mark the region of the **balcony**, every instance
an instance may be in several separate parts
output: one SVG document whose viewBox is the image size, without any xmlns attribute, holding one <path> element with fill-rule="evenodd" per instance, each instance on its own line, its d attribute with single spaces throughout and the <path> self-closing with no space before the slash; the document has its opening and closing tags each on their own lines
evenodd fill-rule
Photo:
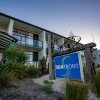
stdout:
<svg viewBox="0 0 100 100">
<path fill-rule="evenodd" d="M 0 52 L 1 52 L 10 46 L 11 43 L 17 42 L 17 39 L 13 37 L 5 32 L 0 31 Z"/>
<path fill-rule="evenodd" d="M 34 40 L 32 37 L 28 36 L 24 36 L 13 34 L 13 35 L 17 40 L 18 38 L 17 44 L 19 47 L 27 49 L 32 49 L 32 50 L 36 49 L 37 50 L 41 50 L 43 48 L 43 44 L 42 41 L 38 40 Z"/>
</svg>

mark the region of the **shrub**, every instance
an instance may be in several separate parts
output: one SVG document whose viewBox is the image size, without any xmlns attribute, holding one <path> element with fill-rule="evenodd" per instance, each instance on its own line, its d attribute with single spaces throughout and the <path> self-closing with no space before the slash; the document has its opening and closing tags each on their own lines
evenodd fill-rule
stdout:
<svg viewBox="0 0 100 100">
<path fill-rule="evenodd" d="M 50 84 L 45 84 L 44 89 L 45 92 L 49 94 L 53 92 L 52 85 Z"/>
<path fill-rule="evenodd" d="M 19 63 L 22 63 L 23 64 L 27 62 L 28 58 L 24 51 L 24 50 L 19 48 L 18 50 L 15 45 L 11 45 L 9 48 L 4 51 L 3 52 L 3 58 L 6 63 L 9 62 L 17 63 L 15 62 Z"/>
<path fill-rule="evenodd" d="M 27 62 L 28 58 L 28 57 L 25 53 L 23 49 L 18 49 L 16 60 L 18 63 L 22 63 L 23 64 Z"/>
<path fill-rule="evenodd" d="M 53 88 L 52 85 L 54 83 L 47 80 L 44 80 L 44 90 L 46 93 L 51 94 L 53 92 Z"/>
<path fill-rule="evenodd" d="M 47 74 L 46 61 L 45 57 L 44 57 L 40 59 L 39 62 L 39 66 L 40 76 L 43 75 Z"/>
<path fill-rule="evenodd" d="M 53 84 L 53 82 L 52 81 L 44 80 L 44 84 Z"/>
<path fill-rule="evenodd" d="M 31 65 L 27 67 L 26 70 L 26 77 L 34 77 L 38 76 L 38 71 L 39 73 L 38 69 L 39 68 L 37 68 L 33 65 Z"/>
<path fill-rule="evenodd" d="M 13 76 L 14 78 L 13 73 L 3 72 L 5 73 L 0 73 L 0 88 L 7 86 L 8 86 L 8 85 L 13 78 Z"/>
<path fill-rule="evenodd" d="M 65 100 L 88 100 L 88 86 L 85 84 L 77 82 L 68 82 L 66 83 L 65 94 Z"/>
<path fill-rule="evenodd" d="M 94 81 L 94 83 L 96 90 L 97 97 L 100 97 L 100 68 L 97 68 L 96 71 L 96 75 Z"/>
<path fill-rule="evenodd" d="M 44 80 L 44 83 L 47 84 L 50 82 L 48 80 Z"/>
<path fill-rule="evenodd" d="M 10 63 L 0 64 L 0 72 L 5 73 L 5 72 L 10 73 L 10 72 L 13 73 L 14 77 L 14 78 L 21 79 L 25 77 L 34 77 L 38 76 L 38 72 L 39 72 L 37 67 L 36 69 L 36 67 L 32 65 L 33 66 L 27 66 L 21 63 L 17 63 L 9 62 Z"/>
<path fill-rule="evenodd" d="M 15 73 L 15 77 L 18 79 L 23 79 L 24 78 L 26 74 L 26 68 L 28 67 L 23 64 L 17 63 L 15 64 L 14 64 L 16 68 L 12 71 Z"/>
<path fill-rule="evenodd" d="M 6 59 L 6 62 L 15 62 L 16 60 L 17 52 L 16 47 L 17 46 L 13 45 L 11 46 L 4 51 L 3 52 L 3 57 L 5 61 Z"/>
<path fill-rule="evenodd" d="M 14 77 L 20 79 L 22 79 L 25 75 L 25 70 L 26 66 L 22 64 L 18 63 L 14 63 L 10 62 L 11 63 L 1 64 L 0 67 L 0 73 L 13 73 Z"/>
</svg>

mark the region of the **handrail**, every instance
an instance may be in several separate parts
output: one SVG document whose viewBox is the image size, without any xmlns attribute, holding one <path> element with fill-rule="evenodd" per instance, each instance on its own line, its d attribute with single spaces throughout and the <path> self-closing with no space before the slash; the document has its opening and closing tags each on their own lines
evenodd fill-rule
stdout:
<svg viewBox="0 0 100 100">
<path fill-rule="evenodd" d="M 24 36 L 26 37 L 19 35 L 13 34 L 13 36 L 18 36 L 21 38 L 19 40 L 18 38 L 18 43 L 27 45 L 31 45 L 36 47 L 40 47 L 43 48 L 43 42 L 39 40 L 36 40 L 32 38 L 28 37 Z M 22 40 L 22 37 L 26 38 L 25 39 L 25 41 Z M 26 40 L 26 39 L 31 40 L 31 42 Z M 18 37 L 16 37 L 16 38 L 17 38 Z"/>
<path fill-rule="evenodd" d="M 35 40 L 37 39 L 33 39 L 32 36 L 28 37 L 28 35 L 25 35 L 25 39 L 26 38 L 32 39 Z M 23 36 L 16 34 L 13 33 L 13 36 L 17 36 L 24 37 L 24 36 Z M 37 41 L 41 41 L 41 42 L 43 41 L 39 40 Z M 22 35 L 23 35 L 23 34 L 22 33 Z"/>
</svg>

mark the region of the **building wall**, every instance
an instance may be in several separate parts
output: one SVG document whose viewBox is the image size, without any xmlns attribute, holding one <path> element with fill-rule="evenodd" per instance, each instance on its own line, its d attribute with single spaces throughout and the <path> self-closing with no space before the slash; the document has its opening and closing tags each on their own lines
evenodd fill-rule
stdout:
<svg viewBox="0 0 100 100">
<path fill-rule="evenodd" d="M 100 67 L 100 50 L 95 50 L 93 53 L 95 66 L 97 67 L 99 65 Z"/>
<path fill-rule="evenodd" d="M 43 57 L 47 58 L 46 57 L 46 47 L 47 49 L 46 40 L 46 32 L 44 31 L 40 33 L 39 36 L 39 40 L 43 42 L 43 48 L 40 52 L 39 50 L 39 59 L 41 59 Z"/>
<path fill-rule="evenodd" d="M 0 53 L 0 62 L 2 58 L 2 53 Z"/>
<path fill-rule="evenodd" d="M 28 63 L 33 64 L 33 52 L 29 52 L 27 51 L 26 53 L 28 57 Z"/>
<path fill-rule="evenodd" d="M 95 50 L 93 53 L 93 58 L 95 66 L 96 68 L 99 64 L 100 66 L 100 50 Z M 84 53 L 84 51 L 79 51 L 80 55 L 81 53 L 82 63 L 85 68 L 86 66 L 86 59 Z"/>
<path fill-rule="evenodd" d="M 81 56 L 82 63 L 83 67 L 86 67 L 86 59 L 84 53 L 84 51 L 78 51 L 78 52 Z"/>
<path fill-rule="evenodd" d="M 14 21 L 15 20 L 11 19 L 10 18 L 7 30 L 7 33 L 10 35 L 14 34 L 13 33 Z"/>
<path fill-rule="evenodd" d="M 7 32 L 7 26 L 5 25 L 0 24 L 0 31 Z"/>
<path fill-rule="evenodd" d="M 39 52 L 39 59 L 43 58 L 41 57 L 46 57 L 46 49 L 48 45 L 46 45 L 46 41 L 47 43 L 46 38 L 46 31 L 41 31 L 43 32 L 39 33 L 39 40 L 43 41 L 43 49 L 37 52 Z M 14 26 L 14 20 L 10 19 L 8 25 L 9 26 L 1 25 L 0 23 L 0 30 L 7 32 L 8 32 L 8 34 L 12 35 L 13 33 L 14 28 L 13 30 Z M 29 60 L 29 61 L 31 64 L 35 64 L 35 62 L 32 62 L 33 56 L 33 51 L 27 53 L 30 55 Z M 63 43 L 64 45 L 64 38 L 61 37 L 57 42 L 57 43 L 60 47 Z M 84 65 L 86 63 L 85 58 L 82 54 L 82 61 Z M 33 42 L 33 41 L 29 39 L 26 41 L 30 44 L 34 43 Z M 34 35 L 30 33 L 26 33 L 29 35 L 29 38 Z M 59 48 L 57 46 L 54 48 Z M 30 50 L 29 49 L 29 51 L 30 51 Z M 81 53 L 80 52 L 80 54 L 81 54 Z M 36 64 L 37 66 L 37 63 Z"/>
</svg>

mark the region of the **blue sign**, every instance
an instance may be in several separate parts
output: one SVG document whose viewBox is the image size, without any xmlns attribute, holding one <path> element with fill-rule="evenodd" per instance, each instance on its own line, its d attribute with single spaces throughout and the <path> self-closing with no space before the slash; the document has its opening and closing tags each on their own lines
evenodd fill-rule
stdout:
<svg viewBox="0 0 100 100">
<path fill-rule="evenodd" d="M 70 53 L 72 54 L 67 54 L 55 57 L 54 59 L 55 61 L 55 66 L 56 72 L 55 75 L 56 73 L 56 78 L 67 78 L 71 80 L 83 80 L 83 71 L 82 67 L 81 58 L 79 54 L 77 53 Z"/>
</svg>

